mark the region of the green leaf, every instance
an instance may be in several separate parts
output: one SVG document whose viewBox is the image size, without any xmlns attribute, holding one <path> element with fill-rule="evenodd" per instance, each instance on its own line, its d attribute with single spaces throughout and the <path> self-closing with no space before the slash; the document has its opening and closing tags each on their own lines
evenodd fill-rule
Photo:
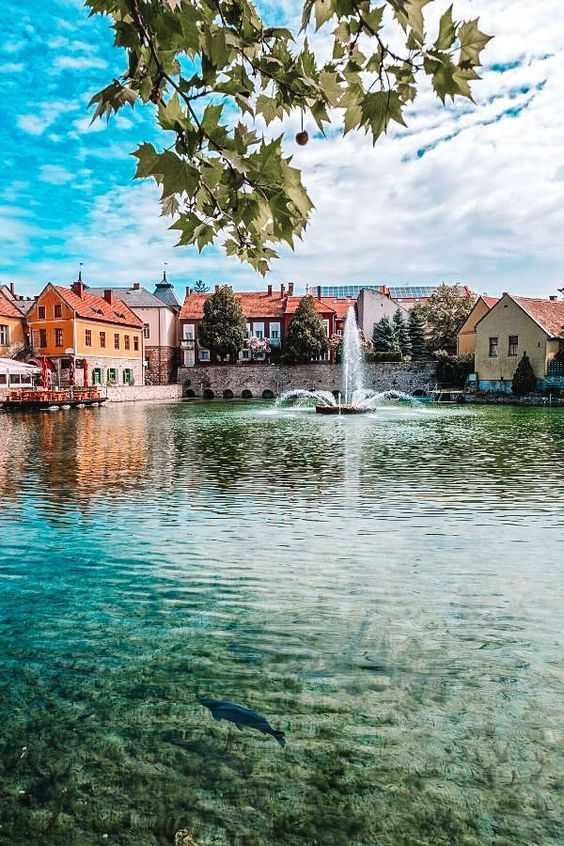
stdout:
<svg viewBox="0 0 564 846">
<path fill-rule="evenodd" d="M 315 0 L 314 5 L 316 28 L 317 30 L 325 23 L 333 17 L 334 13 L 334 4 L 333 0 Z"/>
<path fill-rule="evenodd" d="M 154 166 L 158 159 L 158 155 L 152 144 L 148 143 L 142 143 L 135 152 L 130 154 L 139 159 L 136 170 L 135 178 L 145 178 L 154 175 Z"/>
<path fill-rule="evenodd" d="M 441 17 L 440 22 L 439 34 L 434 45 L 435 49 L 440 50 L 447 50 L 452 47 L 456 39 L 456 28 L 453 22 L 452 14 L 453 10 L 452 4 Z"/>
<path fill-rule="evenodd" d="M 169 99 L 168 103 L 160 102 L 158 110 L 158 122 L 163 129 L 175 131 L 178 130 L 182 131 L 188 128 L 189 121 L 181 105 L 179 96 L 177 92 Z"/>
<path fill-rule="evenodd" d="M 475 20 L 463 23 L 459 28 L 458 33 L 458 37 L 460 44 L 460 56 L 459 60 L 460 64 L 467 63 L 473 66 L 480 65 L 480 53 L 492 38 L 480 31 L 478 26 L 479 20 Z"/>
</svg>

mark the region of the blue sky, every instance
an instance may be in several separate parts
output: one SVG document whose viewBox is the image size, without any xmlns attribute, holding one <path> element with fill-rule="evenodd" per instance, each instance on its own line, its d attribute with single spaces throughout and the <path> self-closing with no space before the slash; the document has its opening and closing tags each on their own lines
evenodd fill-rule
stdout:
<svg viewBox="0 0 564 846">
<path fill-rule="evenodd" d="M 7 1 L 0 8 L 0 82 L 3 107 L 0 118 L 3 177 L 0 183 L 0 282 L 15 281 L 21 293 L 35 293 L 47 280 L 67 284 L 75 278 L 81 261 L 85 280 L 96 286 L 140 282 L 150 287 L 161 275 L 164 262 L 179 291 L 196 278 L 259 289 L 268 282 L 295 281 L 299 291 L 307 283 L 365 282 L 412 283 L 462 280 L 478 292 L 546 295 L 564 284 L 564 126 L 560 81 L 564 76 L 564 18 L 557 0 L 536 0 L 532 13 L 530 0 L 462 0 L 454 5 L 461 18 L 481 16 L 483 28 L 497 36 L 485 55 L 488 67 L 476 89 L 477 106 L 465 102 L 443 109 L 426 87 L 409 115 L 407 126 L 374 147 L 363 135 L 314 139 L 305 149 L 294 145 L 295 121 L 272 127 L 277 135 L 283 130 L 288 151 L 302 170 L 316 206 L 313 223 L 294 253 L 285 250 L 266 281 L 217 249 L 174 248 L 175 237 L 159 214 L 156 189 L 148 182 L 132 182 L 135 163 L 130 154 L 142 140 L 157 141 L 151 107 L 125 111 L 116 119 L 89 127 L 88 99 L 122 70 L 123 58 L 113 47 L 109 23 L 98 17 L 89 20 L 80 0 L 30 0 L 25 5 Z M 292 2 L 264 6 L 269 21 L 294 20 L 299 6 Z M 429 25 L 448 4 L 438 0 Z"/>
</svg>

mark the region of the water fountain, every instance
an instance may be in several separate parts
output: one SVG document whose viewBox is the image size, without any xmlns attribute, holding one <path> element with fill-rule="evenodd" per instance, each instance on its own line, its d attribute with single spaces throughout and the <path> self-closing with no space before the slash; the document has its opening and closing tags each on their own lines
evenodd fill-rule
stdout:
<svg viewBox="0 0 564 846">
<path fill-rule="evenodd" d="M 392 390 L 380 392 L 364 388 L 363 355 L 354 309 L 351 305 L 348 310 L 343 337 L 342 356 L 343 385 L 344 391 L 335 396 L 329 391 L 321 390 L 311 391 L 300 389 L 290 390 L 281 395 L 277 404 L 292 402 L 298 406 L 315 404 L 316 414 L 358 414 L 374 412 L 378 404 L 396 400 L 412 400 L 410 396 L 402 392 Z"/>
</svg>

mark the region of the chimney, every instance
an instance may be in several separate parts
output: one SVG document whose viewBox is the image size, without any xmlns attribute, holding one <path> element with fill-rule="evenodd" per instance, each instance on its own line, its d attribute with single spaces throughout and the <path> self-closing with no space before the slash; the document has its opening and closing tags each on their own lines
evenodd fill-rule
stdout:
<svg viewBox="0 0 564 846">
<path fill-rule="evenodd" d="M 220 285 L 218 284 L 216 284 L 215 287 L 215 293 L 218 293 L 220 289 Z"/>
<path fill-rule="evenodd" d="M 111 305 L 113 305 L 114 297 L 113 291 L 110 289 L 105 289 L 104 292 L 103 297 L 105 301 Z"/>
<path fill-rule="evenodd" d="M 134 282 L 132 288 L 134 290 L 140 290 L 140 283 L 136 282 Z"/>
<path fill-rule="evenodd" d="M 320 300 L 321 300 L 321 287 L 319 284 L 317 287 L 317 299 Z"/>
<path fill-rule="evenodd" d="M 292 282 L 288 284 L 288 293 L 291 297 L 293 295 L 294 291 L 294 283 Z"/>
<path fill-rule="evenodd" d="M 71 290 L 78 296 L 81 298 L 83 297 L 85 288 L 84 284 L 80 278 L 71 286 Z"/>
<path fill-rule="evenodd" d="M 270 297 L 272 296 L 273 288 L 272 284 L 268 284 L 267 288 L 268 296 Z"/>
<path fill-rule="evenodd" d="M 283 284 L 281 284 L 280 289 L 280 297 L 283 298 L 284 298 L 285 294 L 285 285 Z"/>
<path fill-rule="evenodd" d="M 12 281 L 9 285 L 9 288 L 12 295 L 15 299 L 15 286 L 13 282 Z"/>
<path fill-rule="evenodd" d="M 557 301 L 557 296 L 555 295 L 550 295 L 549 298 L 550 301 Z"/>
</svg>

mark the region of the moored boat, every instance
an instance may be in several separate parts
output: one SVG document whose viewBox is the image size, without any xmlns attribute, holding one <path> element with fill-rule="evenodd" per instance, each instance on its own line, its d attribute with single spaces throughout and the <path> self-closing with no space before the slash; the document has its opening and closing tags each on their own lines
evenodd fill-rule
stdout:
<svg viewBox="0 0 564 846">
<path fill-rule="evenodd" d="M 82 407 L 100 405 L 107 401 L 107 397 L 102 397 L 98 388 L 87 388 L 73 387 L 73 388 L 53 390 L 49 389 L 19 390 L 7 391 L 2 407 L 8 411 L 34 411 L 48 409 Z"/>
</svg>

